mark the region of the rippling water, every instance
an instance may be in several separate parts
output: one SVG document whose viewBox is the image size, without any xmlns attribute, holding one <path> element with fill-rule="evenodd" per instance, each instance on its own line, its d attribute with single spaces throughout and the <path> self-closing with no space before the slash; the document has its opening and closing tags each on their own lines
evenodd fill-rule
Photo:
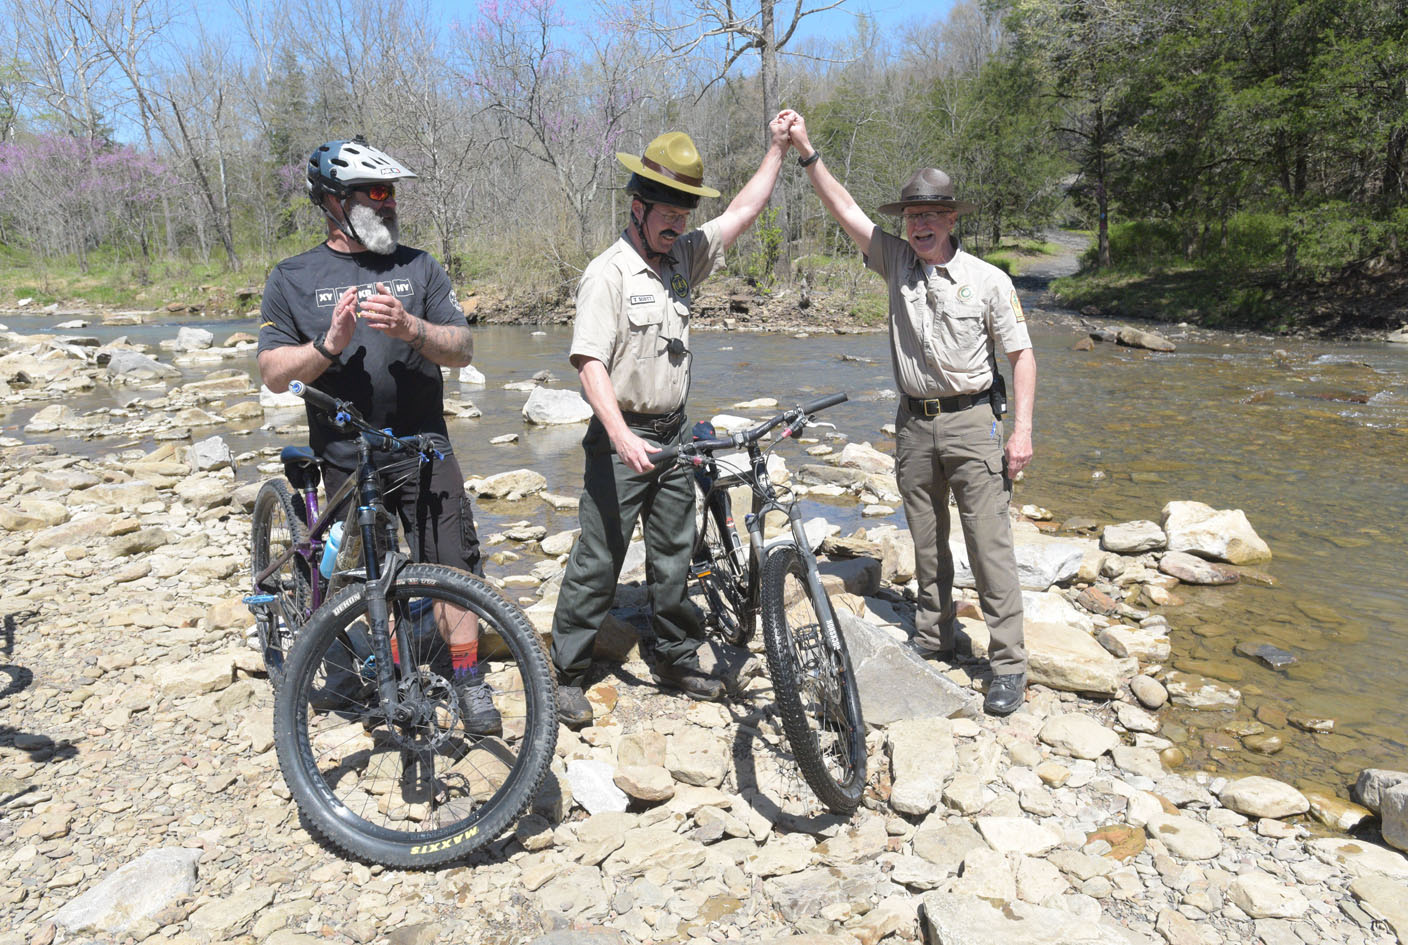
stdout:
<svg viewBox="0 0 1408 945">
<path fill-rule="evenodd" d="M 1408 531 L 1400 520 L 1408 511 L 1408 347 L 1172 333 L 1180 349 L 1168 356 L 1100 344 L 1092 352 L 1073 352 L 1074 329 L 1033 323 L 1039 370 L 1035 459 L 1015 499 L 1053 509 L 1059 521 L 1079 516 L 1106 522 L 1159 518 L 1164 503 L 1180 498 L 1244 511 L 1276 556 L 1265 568 L 1278 585 L 1177 590 L 1187 603 L 1167 611 L 1173 629 L 1174 663 L 1227 681 L 1244 691 L 1244 705 L 1233 712 L 1167 712 L 1165 731 L 1187 749 L 1192 763 L 1234 771 L 1255 771 L 1340 792 L 1362 766 L 1402 767 L 1408 719 Z M 842 389 L 852 400 L 825 415 L 852 439 L 892 447 L 881 426 L 894 420 L 893 385 L 885 336 L 694 333 L 693 417 L 728 411 L 737 402 L 768 395 L 788 404 Z M 452 422 L 451 433 L 468 476 L 527 466 L 543 471 L 554 491 L 576 493 L 580 487 L 580 428 L 525 428 L 519 411 L 527 395 L 500 386 L 550 369 L 561 387 L 576 387 L 566 356 L 569 329 L 476 328 L 476 364 L 489 379 L 488 387 L 461 391 L 485 412 L 480 420 Z M 1334 733 L 1314 735 L 1276 726 L 1288 746 L 1276 756 L 1255 755 L 1220 730 L 1225 726 L 1244 729 L 1259 706 L 1335 719 Z M 575 526 L 575 515 L 554 513 L 543 503 L 480 503 L 481 533 L 526 516 L 555 530 Z M 1266 669 L 1232 652 L 1242 640 L 1266 640 L 1293 652 L 1299 661 L 1282 673 Z M 175 333 L 167 328 L 85 329 L 106 338 L 122 333 L 149 344 Z M 820 510 L 848 531 L 863 524 L 855 504 L 842 501 Z M 236 451 L 282 442 L 265 430 L 232 440 Z M 16 332 L 46 328 L 58 319 L 5 318 Z M 80 410 L 115 405 L 113 394 L 103 391 L 74 403 Z M 18 436 L 28 408 L 3 417 L 5 433 Z M 111 453 L 118 444 L 101 440 L 81 446 L 84 452 Z M 490 446 L 488 438 L 507 432 L 521 434 L 514 445 Z M 252 322 L 209 325 L 219 338 Z M 802 454 L 782 447 L 794 468 Z M 254 373 L 253 359 L 238 365 Z"/>
</svg>

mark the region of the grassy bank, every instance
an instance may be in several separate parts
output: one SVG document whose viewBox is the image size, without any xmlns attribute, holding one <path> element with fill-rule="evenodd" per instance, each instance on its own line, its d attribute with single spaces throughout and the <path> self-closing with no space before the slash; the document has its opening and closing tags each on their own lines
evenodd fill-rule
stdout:
<svg viewBox="0 0 1408 945">
<path fill-rule="evenodd" d="M 1189 257 L 1188 237 L 1165 224 L 1143 222 L 1111 227 L 1112 267 L 1097 268 L 1094 247 L 1084 254 L 1080 273 L 1053 281 L 1050 289 L 1060 305 L 1106 317 L 1188 322 L 1212 328 L 1243 329 L 1279 334 L 1310 333 L 1333 336 L 1372 334 L 1397 328 L 1408 310 L 1408 261 L 1378 257 L 1367 260 L 1352 259 L 1353 245 L 1300 246 L 1289 241 L 1283 221 L 1245 215 L 1232 219 L 1227 232 Z"/>
</svg>

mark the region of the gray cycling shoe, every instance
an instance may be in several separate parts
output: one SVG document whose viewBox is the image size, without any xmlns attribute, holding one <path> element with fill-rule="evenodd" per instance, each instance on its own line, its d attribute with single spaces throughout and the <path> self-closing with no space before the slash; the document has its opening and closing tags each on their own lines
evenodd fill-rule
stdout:
<svg viewBox="0 0 1408 945">
<path fill-rule="evenodd" d="M 585 697 L 583 689 L 577 686 L 559 685 L 557 689 L 557 713 L 559 721 L 570 728 L 580 728 L 592 722 L 594 713 L 591 705 Z"/>
<path fill-rule="evenodd" d="M 502 733 L 502 719 L 492 700 L 492 693 L 489 686 L 481 680 L 477 682 L 456 684 L 454 688 L 459 704 L 462 722 L 467 734 L 479 736 L 494 736 Z"/>
<path fill-rule="evenodd" d="M 990 684 L 985 700 L 985 710 L 989 715 L 1004 716 L 1009 715 L 1024 704 L 1026 678 L 1024 673 L 995 675 Z"/>
<path fill-rule="evenodd" d="M 658 686 L 678 690 L 693 699 L 707 701 L 718 701 L 724 697 L 726 690 L 724 682 L 718 678 L 705 672 L 696 664 L 668 664 L 655 666 L 652 670 L 652 677 Z"/>
</svg>

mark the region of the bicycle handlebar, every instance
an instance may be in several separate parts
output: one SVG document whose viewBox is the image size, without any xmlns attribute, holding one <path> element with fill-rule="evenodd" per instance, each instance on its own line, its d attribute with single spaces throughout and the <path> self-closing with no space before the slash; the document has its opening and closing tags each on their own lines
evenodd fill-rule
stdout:
<svg viewBox="0 0 1408 945">
<path fill-rule="evenodd" d="M 390 452 L 407 452 L 434 453 L 437 458 L 442 455 L 427 436 L 419 435 L 396 437 L 386 430 L 380 430 L 367 423 L 352 404 L 335 398 L 298 380 L 289 383 L 289 391 L 302 398 L 316 409 L 328 416 L 339 426 L 350 426 L 358 430 L 372 448 Z"/>
<path fill-rule="evenodd" d="M 846 401 L 849 395 L 842 392 L 826 396 L 783 412 L 742 433 L 723 438 L 696 440 L 688 443 L 668 446 L 650 456 L 653 465 L 658 466 L 676 460 L 680 454 L 707 453 L 726 448 L 740 448 L 756 441 L 780 424 L 787 423 L 789 427 L 788 435 L 801 430 L 813 414 Z"/>
<path fill-rule="evenodd" d="M 355 409 L 335 399 L 329 395 L 298 380 L 292 380 L 288 386 L 288 391 L 300 397 L 323 413 L 331 415 L 335 415 L 340 412 L 347 412 L 357 417 Z"/>
</svg>

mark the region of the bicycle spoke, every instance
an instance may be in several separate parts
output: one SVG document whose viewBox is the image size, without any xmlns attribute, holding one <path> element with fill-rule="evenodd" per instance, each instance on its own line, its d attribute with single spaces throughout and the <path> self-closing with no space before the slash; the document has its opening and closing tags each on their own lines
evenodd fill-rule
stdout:
<svg viewBox="0 0 1408 945">
<path fill-rule="evenodd" d="M 413 564 L 402 575 L 445 576 L 445 583 L 393 585 L 388 601 L 392 638 L 397 640 L 391 670 L 399 702 L 396 712 L 379 704 L 376 665 L 369 626 L 356 605 L 340 615 L 319 612 L 291 667 L 289 686 L 296 689 L 276 706 L 281 764 L 298 800 L 324 833 L 344 847 L 381 862 L 409 864 L 426 855 L 435 863 L 481 846 L 518 814 L 547 767 L 556 726 L 546 660 L 524 617 L 509 625 L 510 604 L 496 596 L 489 607 L 474 607 L 471 595 L 492 593 L 449 569 Z M 479 655 L 475 671 L 456 674 L 446 637 L 475 630 Z M 487 704 L 500 722 L 491 733 L 479 727 Z M 352 588 L 337 601 L 361 597 L 362 588 Z M 477 686 L 472 700 L 465 692 Z"/>
</svg>

